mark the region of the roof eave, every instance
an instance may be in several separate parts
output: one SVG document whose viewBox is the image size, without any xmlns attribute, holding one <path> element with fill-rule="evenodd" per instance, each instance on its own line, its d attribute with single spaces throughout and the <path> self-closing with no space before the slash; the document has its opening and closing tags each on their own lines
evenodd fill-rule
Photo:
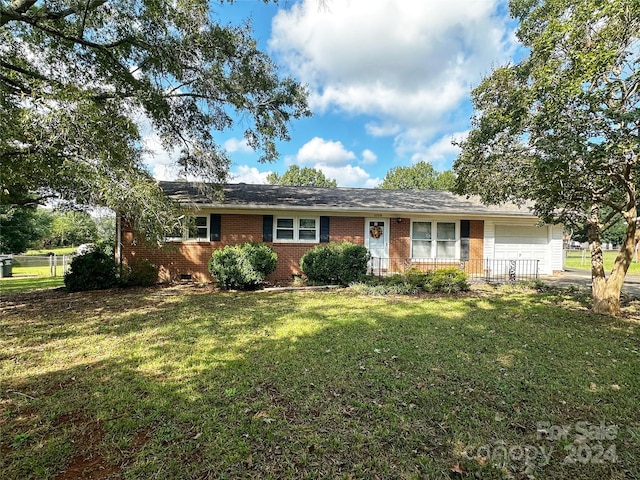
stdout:
<svg viewBox="0 0 640 480">
<path fill-rule="evenodd" d="M 403 217 L 431 215 L 454 215 L 458 216 L 463 215 L 471 217 L 506 217 L 536 219 L 538 218 L 535 214 L 526 212 L 500 211 L 477 211 L 452 209 L 448 210 L 404 209 L 371 209 L 335 206 L 298 206 L 267 204 L 227 205 L 216 203 L 197 203 L 193 206 L 203 209 L 223 210 L 232 213 L 245 213 L 249 212 L 254 213 L 258 213 L 270 211 L 293 212 L 299 212 L 334 213 L 368 216 L 378 216 L 382 215 L 392 217 Z"/>
</svg>

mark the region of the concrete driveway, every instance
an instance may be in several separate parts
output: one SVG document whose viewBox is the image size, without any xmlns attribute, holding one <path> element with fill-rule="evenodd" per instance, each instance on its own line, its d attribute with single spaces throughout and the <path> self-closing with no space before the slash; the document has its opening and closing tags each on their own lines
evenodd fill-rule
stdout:
<svg viewBox="0 0 640 480">
<path fill-rule="evenodd" d="M 562 274 L 553 276 L 547 275 L 540 276 L 541 280 L 550 285 L 559 286 L 579 286 L 591 289 L 591 274 L 590 270 L 565 269 Z M 630 297 L 640 298 L 640 275 L 627 275 L 622 289 L 623 293 Z"/>
</svg>

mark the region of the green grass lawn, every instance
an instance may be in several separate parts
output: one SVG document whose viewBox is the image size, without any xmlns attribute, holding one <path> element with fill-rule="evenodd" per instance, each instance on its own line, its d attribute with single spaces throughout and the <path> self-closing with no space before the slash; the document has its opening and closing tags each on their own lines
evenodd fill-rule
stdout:
<svg viewBox="0 0 640 480">
<path fill-rule="evenodd" d="M 582 251 L 576 250 L 570 250 L 566 252 L 565 263 L 565 268 L 590 270 L 591 267 L 590 262 L 590 252 L 587 250 L 583 260 L 582 255 Z M 606 273 L 608 274 L 613 267 L 615 259 L 618 254 L 618 251 L 604 251 L 604 260 Z M 635 261 L 631 263 L 631 264 L 627 273 L 632 274 L 640 274 L 640 263 L 635 263 Z"/>
<path fill-rule="evenodd" d="M 42 256 L 47 255 L 52 252 L 59 256 L 66 255 L 70 255 L 76 253 L 78 247 L 58 247 L 60 248 L 40 249 L 33 249 L 26 252 L 25 255 L 38 256 Z"/>
<path fill-rule="evenodd" d="M 64 285 L 63 276 L 57 277 L 20 278 L 4 278 L 0 279 L 0 299 L 3 294 L 22 292 L 27 292 L 33 290 L 47 288 L 59 287 Z"/>
<path fill-rule="evenodd" d="M 216 293 L 207 288 L 159 288 L 69 294 L 59 290 L 7 296 L 0 305 L 0 469 L 3 479 L 56 478 L 198 479 L 213 478 L 447 478 L 626 479 L 640 476 L 639 344 L 638 305 L 626 306 L 626 319 L 590 315 L 582 302 L 566 293 L 540 293 L 523 290 L 479 291 L 455 298 L 437 296 L 417 298 L 355 296 L 352 292 Z"/>
<path fill-rule="evenodd" d="M 50 266 L 12 266 L 12 275 L 18 277 L 36 276 L 39 277 L 50 277 L 52 273 Z M 58 265 L 55 272 L 56 276 L 63 277 L 64 274 L 62 265 Z"/>
</svg>

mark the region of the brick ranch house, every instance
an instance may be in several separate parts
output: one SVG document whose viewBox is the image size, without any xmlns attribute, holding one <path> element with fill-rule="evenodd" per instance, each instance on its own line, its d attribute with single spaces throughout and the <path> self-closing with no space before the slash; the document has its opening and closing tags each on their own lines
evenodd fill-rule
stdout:
<svg viewBox="0 0 640 480">
<path fill-rule="evenodd" d="M 539 219 L 527 209 L 512 205 L 486 206 L 474 198 L 467 198 L 442 191 L 393 190 L 346 188 L 295 187 L 266 185 L 232 184 L 223 186 L 223 200 L 203 195 L 197 184 L 185 182 L 160 182 L 160 186 L 169 197 L 186 206 L 194 217 L 192 228 L 177 232 L 157 249 L 145 248 L 134 241 L 133 227 L 118 220 L 118 260 L 127 262 L 134 257 L 146 258 L 160 266 L 160 280 L 193 279 L 199 281 L 212 281 L 206 266 L 213 250 L 229 245 L 251 242 L 265 242 L 278 254 L 277 270 L 267 279 L 274 282 L 287 282 L 300 273 L 299 260 L 308 249 L 328 241 L 347 241 L 366 246 L 372 256 L 371 268 L 377 273 L 390 273 L 413 267 L 432 269 L 434 265 L 460 265 L 470 273 L 495 269 L 534 270 L 536 274 L 552 274 L 562 271 L 562 225 L 539 225 Z"/>
</svg>

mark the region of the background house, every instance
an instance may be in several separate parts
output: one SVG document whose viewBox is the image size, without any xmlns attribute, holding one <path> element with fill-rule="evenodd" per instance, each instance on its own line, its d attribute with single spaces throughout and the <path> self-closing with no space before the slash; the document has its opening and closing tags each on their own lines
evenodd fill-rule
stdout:
<svg viewBox="0 0 640 480">
<path fill-rule="evenodd" d="M 189 208 L 193 216 L 192 226 L 176 232 L 157 250 L 134 244 L 134 226 L 119 223 L 118 257 L 125 262 L 136 256 L 147 258 L 159 266 L 162 280 L 192 278 L 201 281 L 211 281 L 207 263 L 213 250 L 229 245 L 247 242 L 262 242 L 270 244 L 278 255 L 278 269 L 268 278 L 273 281 L 291 281 L 292 275 L 300 273 L 299 260 L 307 250 L 318 244 L 331 241 L 348 241 L 366 246 L 373 257 L 371 266 L 378 274 L 399 271 L 409 267 L 431 268 L 435 265 L 461 265 L 471 272 L 510 268 L 529 273 L 552 274 L 562 270 L 562 225 L 539 225 L 540 220 L 526 208 L 510 204 L 495 206 L 482 205 L 476 198 L 467 198 L 442 191 L 299 187 L 268 185 L 231 184 L 224 186 L 222 200 L 202 194 L 197 184 L 182 182 L 159 182 L 167 195 Z M 518 260 L 507 267 L 506 260 Z"/>
</svg>

